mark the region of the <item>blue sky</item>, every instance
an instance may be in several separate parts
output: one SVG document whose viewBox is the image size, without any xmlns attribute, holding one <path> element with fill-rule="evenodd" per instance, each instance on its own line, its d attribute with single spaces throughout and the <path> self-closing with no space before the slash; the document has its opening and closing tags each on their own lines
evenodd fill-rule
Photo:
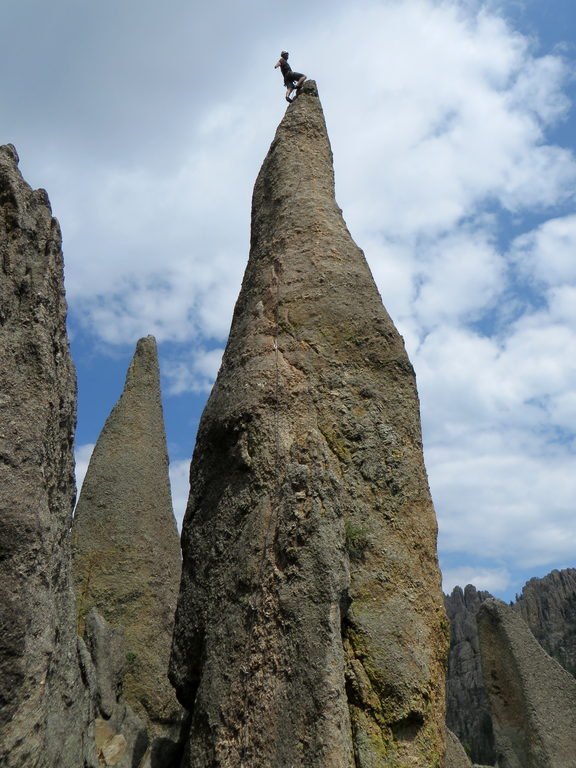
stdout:
<svg viewBox="0 0 576 768">
<path fill-rule="evenodd" d="M 471 582 L 504 598 L 513 597 L 528 577 L 575 564 L 576 520 L 576 129 L 576 6 L 567 0 L 383 0 L 292 2 L 288 20 L 284 4 L 263 0 L 196 5 L 186 0 L 100 0 L 4 0 L 0 42 L 3 77 L 0 87 L 0 141 L 16 145 L 25 177 L 33 186 L 46 188 L 63 229 L 72 347 L 79 379 L 78 468 L 81 477 L 92 446 L 121 389 L 136 339 L 152 332 L 159 342 L 175 510 L 181 518 L 186 499 L 187 469 L 199 416 L 217 368 L 248 254 L 250 198 L 255 177 L 285 108 L 280 74 L 272 68 L 282 48 L 290 49 L 293 66 L 317 80 L 334 152 L 337 198 L 353 236 L 366 254 L 386 306 L 402 334 L 417 372 L 428 472 L 440 526 L 440 552 L 446 588 Z"/>
</svg>

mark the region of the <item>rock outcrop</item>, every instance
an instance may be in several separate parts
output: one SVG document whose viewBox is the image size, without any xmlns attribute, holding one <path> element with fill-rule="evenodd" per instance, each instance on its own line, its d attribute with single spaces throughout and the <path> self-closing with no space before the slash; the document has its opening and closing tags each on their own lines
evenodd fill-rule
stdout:
<svg viewBox="0 0 576 768">
<path fill-rule="evenodd" d="M 523 620 L 513 609 L 497 600 L 491 599 L 483 602 L 477 615 L 484 681 L 490 700 L 495 733 L 499 768 L 576 768 L 576 680 L 542 649 Z"/>
<path fill-rule="evenodd" d="M 576 672 L 576 569 L 553 570 L 543 578 L 531 578 L 524 587 L 514 607 L 526 622 L 541 646 L 567 670 L 574 676 Z"/>
<path fill-rule="evenodd" d="M 282 121 L 258 177 L 253 195 L 251 251 L 220 372 L 201 421 L 191 469 L 191 492 L 182 534 L 184 560 L 171 663 L 171 677 L 182 703 L 193 710 L 185 766 L 366 768 L 374 766 L 436 768 L 444 764 L 444 661 L 447 648 L 447 629 L 436 556 L 436 522 L 424 468 L 415 377 L 402 341 L 384 308 L 363 255 L 353 242 L 335 202 L 332 157 L 315 82 L 308 81 Z"/>
<path fill-rule="evenodd" d="M 451 636 L 446 685 L 447 725 L 465 746 L 474 762 L 494 765 L 496 756 L 490 707 L 483 680 L 476 617 L 478 610 L 484 601 L 492 597 L 489 592 L 477 591 L 473 585 L 469 585 L 463 590 L 457 586 L 450 596 L 445 596 L 445 605 L 451 628 Z"/>
<path fill-rule="evenodd" d="M 156 346 L 154 338 L 150 336 L 139 341 L 127 375 L 124 391 L 109 417 L 94 449 L 76 509 L 73 528 L 74 572 L 80 628 L 87 613 L 93 606 L 115 628 L 123 629 L 126 646 L 126 670 L 124 678 L 124 694 L 128 703 L 146 724 L 158 760 L 167 760 L 178 738 L 182 712 L 167 677 L 173 620 L 181 568 L 179 540 L 172 508 Z"/>
<path fill-rule="evenodd" d="M 80 675 L 71 578 L 69 533 L 75 494 L 74 465 L 72 447 L 76 414 L 76 380 L 67 340 L 61 238 L 58 222 L 53 217 L 46 192 L 29 188 L 19 172 L 17 153 L 11 145 L 0 147 L 0 418 L 0 482 L 2 509 L 0 516 L 0 764 L 6 768 L 77 768 L 94 764 L 95 756 L 90 741 L 91 702 Z"/>
</svg>

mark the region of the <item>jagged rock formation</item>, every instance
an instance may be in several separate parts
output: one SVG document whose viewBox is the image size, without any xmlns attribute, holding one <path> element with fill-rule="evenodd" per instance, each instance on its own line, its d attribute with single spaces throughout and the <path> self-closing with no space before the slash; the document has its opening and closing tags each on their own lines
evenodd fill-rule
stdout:
<svg viewBox="0 0 576 768">
<path fill-rule="evenodd" d="M 433 768 L 444 764 L 444 664 L 447 628 L 436 556 L 436 523 L 423 463 L 418 404 L 414 375 L 402 342 L 383 306 L 362 253 L 352 241 L 334 198 L 332 157 L 315 83 L 310 80 L 285 115 L 258 177 L 253 196 L 251 252 L 220 372 L 201 421 L 191 469 L 191 492 L 183 530 L 183 575 L 175 628 L 170 674 L 181 701 L 193 711 L 185 766 L 366 768 L 375 766 Z"/>
<path fill-rule="evenodd" d="M 490 707 L 483 680 L 481 664 L 476 616 L 482 602 L 491 597 L 490 593 L 476 590 L 475 586 L 467 585 L 464 591 L 459 587 L 455 588 L 450 596 L 445 596 L 445 605 L 451 628 L 451 636 L 446 684 L 447 725 L 457 736 L 475 762 L 494 765 L 496 756 Z"/>
<path fill-rule="evenodd" d="M 139 341 L 127 375 L 124 391 L 109 417 L 95 447 L 84 482 L 74 517 L 73 538 L 75 583 L 80 623 L 91 608 L 95 607 L 112 626 L 123 628 L 127 652 L 127 666 L 124 681 L 124 695 L 131 706 L 147 725 L 159 761 L 166 750 L 170 752 L 178 738 L 182 712 L 167 678 L 172 628 L 181 567 L 179 541 L 172 508 L 155 338 L 149 336 Z"/>
<path fill-rule="evenodd" d="M 95 755 L 90 739 L 91 703 L 80 674 L 70 573 L 69 531 L 75 494 L 74 467 L 72 448 L 76 409 L 76 381 L 66 333 L 66 312 L 60 230 L 44 190 L 33 191 L 22 178 L 15 149 L 10 145 L 0 148 L 0 432 L 0 484 L 2 503 L 0 518 L 0 680 L 0 764 L 6 768 L 75 768 L 94 765 Z"/>
<path fill-rule="evenodd" d="M 521 617 L 507 605 L 494 599 L 484 601 L 477 615 L 484 681 L 490 700 L 497 746 L 498 768 L 574 768 L 576 764 L 576 680 L 542 649 Z"/>
<path fill-rule="evenodd" d="M 543 578 L 534 578 L 527 582 L 514 607 L 526 622 L 541 646 L 571 674 L 576 676 L 576 569 L 565 569 L 561 571 L 555 570 Z"/>
<path fill-rule="evenodd" d="M 456 736 L 451 730 L 447 729 L 446 738 L 446 755 L 445 768 L 472 768 L 472 765 L 467 754 L 458 738 Z"/>
</svg>

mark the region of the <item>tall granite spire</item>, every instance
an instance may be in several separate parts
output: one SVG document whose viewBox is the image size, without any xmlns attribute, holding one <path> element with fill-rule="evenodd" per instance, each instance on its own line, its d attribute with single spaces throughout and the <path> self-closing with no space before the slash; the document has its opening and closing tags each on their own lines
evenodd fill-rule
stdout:
<svg viewBox="0 0 576 768">
<path fill-rule="evenodd" d="M 444 758 L 444 661 L 447 647 L 446 626 L 436 554 L 436 523 L 423 462 L 415 377 L 402 341 L 384 308 L 362 253 L 352 240 L 335 201 L 331 151 L 315 83 L 309 80 L 282 120 L 258 178 L 253 195 L 251 251 L 220 372 L 201 421 L 191 472 L 191 492 L 183 530 L 183 571 L 171 661 L 171 677 L 181 701 L 193 710 L 186 766 L 337 768 L 389 766 L 440 767 Z"/>
<path fill-rule="evenodd" d="M 74 768 L 95 763 L 95 752 L 89 756 L 88 734 L 91 704 L 81 681 L 74 616 L 69 535 L 75 490 L 72 446 L 76 413 L 76 377 L 68 346 L 60 230 L 44 190 L 33 191 L 20 175 L 16 150 L 10 145 L 0 148 L 0 615 L 0 764 L 5 768 Z"/>
<path fill-rule="evenodd" d="M 172 508 L 156 346 L 154 338 L 149 336 L 139 341 L 127 375 L 123 393 L 110 415 L 94 449 L 75 513 L 73 531 L 75 585 L 80 619 L 94 606 L 113 627 L 123 628 L 126 643 L 128 666 L 124 682 L 125 699 L 151 729 L 151 736 L 177 735 L 182 713 L 166 676 L 181 564 L 178 535 Z"/>
</svg>

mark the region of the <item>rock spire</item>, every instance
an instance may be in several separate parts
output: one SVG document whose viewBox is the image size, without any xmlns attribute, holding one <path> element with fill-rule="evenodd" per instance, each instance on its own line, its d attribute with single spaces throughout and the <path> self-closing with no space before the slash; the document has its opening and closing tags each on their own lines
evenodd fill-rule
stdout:
<svg viewBox="0 0 576 768">
<path fill-rule="evenodd" d="M 71 577 L 69 534 L 75 491 L 72 445 L 76 418 L 76 381 L 67 338 L 60 230 L 44 190 L 33 191 L 20 175 L 16 150 L 9 144 L 0 148 L 0 417 L 0 488 L 2 509 L 0 515 L 0 764 L 6 768 L 75 768 L 91 764 L 87 742 L 90 701 L 80 679 Z"/>
<path fill-rule="evenodd" d="M 401 339 L 384 308 L 361 250 L 353 243 L 334 198 L 332 156 L 315 82 L 308 81 L 282 121 L 257 179 L 253 199 L 250 256 L 219 375 L 201 421 L 191 471 L 191 492 L 183 529 L 183 575 L 176 619 L 170 675 L 181 701 L 193 711 L 185 766 L 366 768 L 374 766 L 436 768 L 444 765 L 444 661 L 447 648 L 446 626 L 436 554 L 436 522 L 424 468 L 415 377 Z"/>
<path fill-rule="evenodd" d="M 492 710 L 499 768 L 576 768 L 576 680 L 542 649 L 526 624 L 511 607 L 495 599 L 483 601 L 477 616 L 484 679 Z"/>
<path fill-rule="evenodd" d="M 80 623 L 93 606 L 115 628 L 123 628 L 127 653 L 127 667 L 123 689 L 126 700 L 148 726 L 151 737 L 177 738 L 182 712 L 167 678 L 172 626 L 181 568 L 179 541 L 172 507 L 156 345 L 154 338 L 149 336 L 140 340 L 129 368 L 123 393 L 108 418 L 92 454 L 74 517 L 73 536 L 75 584 Z"/>
</svg>

